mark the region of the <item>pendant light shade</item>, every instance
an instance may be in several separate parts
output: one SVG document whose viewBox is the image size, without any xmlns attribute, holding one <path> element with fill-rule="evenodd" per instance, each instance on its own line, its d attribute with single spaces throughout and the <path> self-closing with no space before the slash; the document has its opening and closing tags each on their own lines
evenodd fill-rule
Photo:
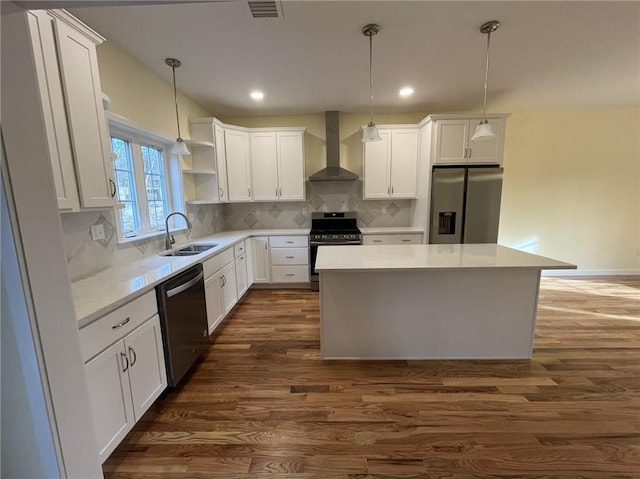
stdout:
<svg viewBox="0 0 640 479">
<path fill-rule="evenodd" d="M 487 35 L 486 60 L 483 105 L 483 118 L 477 126 L 474 134 L 471 138 L 471 140 L 482 140 L 495 138 L 496 136 L 486 118 L 487 89 L 488 83 L 489 63 L 490 41 L 491 33 L 495 32 L 499 27 L 500 25 L 499 21 L 488 21 L 480 27 L 480 32 Z"/>
<path fill-rule="evenodd" d="M 372 37 L 378 33 L 380 29 L 379 25 L 375 24 L 369 24 L 362 28 L 362 34 L 369 38 L 369 72 L 370 106 L 370 120 L 367 127 L 366 126 L 363 130 L 362 142 L 380 141 L 381 139 L 377 128 L 373 120 L 373 92 L 372 69 Z"/>
<path fill-rule="evenodd" d="M 175 75 L 175 69 L 181 67 L 181 61 L 177 59 L 173 58 L 166 58 L 165 63 L 172 68 L 173 81 L 174 99 L 176 115 L 177 129 L 178 135 L 173 147 L 171 151 L 172 154 L 182 155 L 186 155 L 191 154 L 189 150 L 181 137 L 178 107 L 177 96 L 176 80 Z"/>
</svg>

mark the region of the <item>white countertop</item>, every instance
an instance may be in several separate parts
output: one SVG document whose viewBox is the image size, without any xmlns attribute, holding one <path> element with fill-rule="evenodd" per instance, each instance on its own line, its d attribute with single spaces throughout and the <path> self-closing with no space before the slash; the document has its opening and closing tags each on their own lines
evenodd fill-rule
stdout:
<svg viewBox="0 0 640 479">
<path fill-rule="evenodd" d="M 319 247 L 315 267 L 319 271 L 372 271 L 478 269 L 507 268 L 545 269 L 576 269 L 575 265 L 532 254 L 495 244 L 454 244 L 448 245 L 420 244 L 418 245 L 384 245 Z"/>
<path fill-rule="evenodd" d="M 415 233 L 424 234 L 424 227 L 406 226 L 402 227 L 359 227 L 359 228 L 363 235 L 370 234 L 410 234 Z"/>
<path fill-rule="evenodd" d="M 310 229 L 277 229 L 275 230 L 253 230 L 229 231 L 195 239 L 182 245 L 176 245 L 174 249 L 178 249 L 189 244 L 199 244 L 216 243 L 217 246 L 197 255 L 181 257 L 152 255 L 130 264 L 113 266 L 94 275 L 72 282 L 73 297 L 79 328 L 83 327 L 107 313 L 149 291 L 163 281 L 195 264 L 203 262 L 239 242 L 251 236 L 308 235 Z"/>
</svg>

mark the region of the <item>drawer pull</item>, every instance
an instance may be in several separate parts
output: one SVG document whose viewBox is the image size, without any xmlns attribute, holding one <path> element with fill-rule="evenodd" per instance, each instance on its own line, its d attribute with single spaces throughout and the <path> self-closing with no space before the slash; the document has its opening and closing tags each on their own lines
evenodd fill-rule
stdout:
<svg viewBox="0 0 640 479">
<path fill-rule="evenodd" d="M 293 273 L 287 273 L 286 276 L 288 277 L 292 277 L 296 275 Z"/>
<path fill-rule="evenodd" d="M 130 321 L 130 317 L 128 317 L 124 319 L 124 320 L 117 324 L 111 327 L 114 330 L 118 329 L 125 325 Z"/>
<path fill-rule="evenodd" d="M 285 258 L 290 259 L 294 259 L 294 256 L 285 256 Z"/>
<path fill-rule="evenodd" d="M 402 242 L 411 242 L 411 239 L 402 239 Z"/>
<path fill-rule="evenodd" d="M 382 240 L 378 239 L 374 239 L 373 241 L 374 243 L 378 243 L 382 242 Z"/>
<path fill-rule="evenodd" d="M 285 241 L 286 244 L 294 244 L 294 241 Z"/>
</svg>

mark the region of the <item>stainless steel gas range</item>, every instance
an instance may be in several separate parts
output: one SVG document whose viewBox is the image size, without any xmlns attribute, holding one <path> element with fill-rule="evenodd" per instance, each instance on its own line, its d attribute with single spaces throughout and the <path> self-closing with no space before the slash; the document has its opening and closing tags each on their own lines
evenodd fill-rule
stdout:
<svg viewBox="0 0 640 479">
<path fill-rule="evenodd" d="M 362 245 L 362 235 L 357 226 L 357 218 L 355 212 L 314 212 L 312 215 L 312 221 L 310 235 L 310 272 L 311 290 L 315 291 L 319 291 L 319 276 L 315 269 L 315 264 L 318 246 L 347 245 Z"/>
</svg>

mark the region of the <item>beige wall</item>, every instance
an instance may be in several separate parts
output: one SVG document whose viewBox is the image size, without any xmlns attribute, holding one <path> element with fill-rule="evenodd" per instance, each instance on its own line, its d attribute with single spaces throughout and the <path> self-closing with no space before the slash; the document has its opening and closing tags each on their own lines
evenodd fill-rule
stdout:
<svg viewBox="0 0 640 479">
<path fill-rule="evenodd" d="M 623 109 L 521 112 L 512 114 L 507 123 L 504 166 L 505 170 L 499 240 L 501 244 L 525 248 L 530 251 L 577 264 L 580 269 L 591 270 L 640 269 L 638 254 L 640 246 L 640 108 Z"/>
<path fill-rule="evenodd" d="M 172 138 L 177 137 L 177 129 L 172 85 L 154 73 L 130 55 L 119 48 L 107 42 L 98 46 L 97 50 L 101 81 L 103 91 L 111 100 L 111 112 L 122 116 L 146 126 L 157 132 Z M 178 99 L 181 133 L 184 138 L 190 138 L 188 126 L 188 117 L 210 116 L 211 114 L 188 97 L 178 91 Z M 177 75 L 177 83 L 179 89 L 179 69 Z M 166 67 L 170 73 L 170 68 Z"/>
</svg>

